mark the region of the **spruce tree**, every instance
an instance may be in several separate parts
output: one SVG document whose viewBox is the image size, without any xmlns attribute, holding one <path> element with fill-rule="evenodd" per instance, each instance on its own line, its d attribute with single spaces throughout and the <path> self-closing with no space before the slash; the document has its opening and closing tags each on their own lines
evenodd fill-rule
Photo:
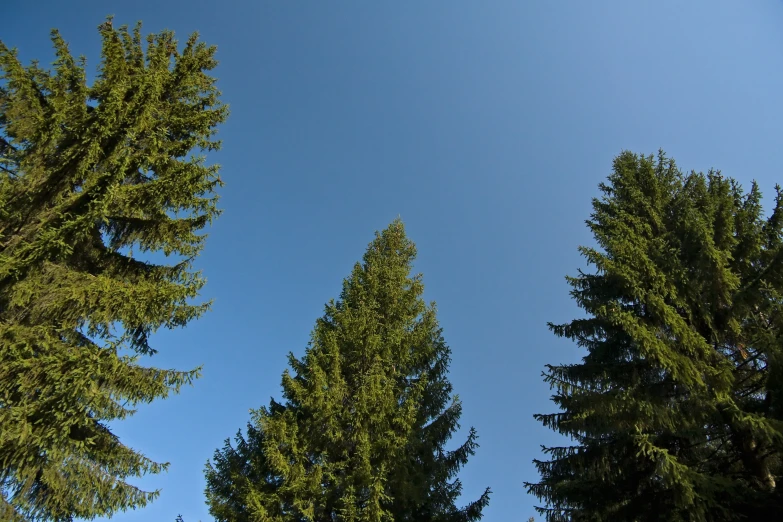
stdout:
<svg viewBox="0 0 783 522">
<path fill-rule="evenodd" d="M 707 521 L 776 519 L 782 507 L 779 484 L 783 451 L 783 344 L 783 198 L 779 186 L 771 215 L 764 217 L 759 187 L 754 183 L 746 194 L 737 182 L 716 172 L 683 174 L 661 151 L 656 159 L 625 152 L 616 158 L 607 183 L 600 186 L 602 197 L 593 201 L 593 212 L 588 223 L 598 247 L 579 249 L 596 271 L 568 278 L 572 296 L 587 315 L 562 325 L 549 325 L 554 334 L 571 339 L 588 351 L 581 363 L 546 367 L 545 379 L 554 389 L 558 413 L 535 416 L 541 423 L 572 439 L 570 446 L 543 448 L 550 460 L 535 461 L 542 480 L 526 487 L 547 505 L 538 509 L 550 521 Z"/>
<path fill-rule="evenodd" d="M 381 522 L 475 521 L 488 501 L 489 489 L 477 500 L 461 508 L 456 505 L 462 487 L 456 475 L 477 446 L 475 430 L 459 448 L 449 451 L 444 447 L 457 428 L 461 407 L 446 376 L 451 353 L 441 334 L 434 304 L 427 305 L 421 297 L 423 290 L 421 275 L 410 276 L 416 252 L 399 219 L 377 236 L 345 282 L 339 300 L 327 303 L 324 315 L 317 321 L 303 358 L 289 357 L 292 374 L 286 369 L 282 381 L 284 403 L 273 401 L 253 413 L 245 435 L 238 433 L 233 447 L 228 439 L 206 468 L 208 502 L 211 514 L 220 522 L 303 521 Z"/>
<path fill-rule="evenodd" d="M 108 424 L 132 414 L 136 405 L 167 396 L 195 378 L 199 370 L 177 371 L 142 366 L 138 358 L 155 352 L 148 339 L 155 329 L 181 327 L 207 310 L 208 303 L 193 303 L 205 281 L 191 266 L 205 239 L 199 231 L 217 215 L 215 188 L 220 182 L 217 166 L 208 166 L 198 151 L 216 150 L 215 127 L 228 116 L 209 71 L 216 67 L 215 50 L 191 35 L 181 53 L 171 31 L 141 38 L 141 26 L 114 28 L 110 19 L 99 27 L 103 50 L 96 80 L 88 86 L 85 58 L 74 58 L 58 31 L 51 32 L 56 56 L 52 70 L 20 63 L 17 52 L 0 42 L 0 519 L 61 521 L 111 515 L 119 510 L 143 506 L 158 493 L 142 491 L 126 480 L 165 469 L 167 464 L 156 463 L 122 443 Z M 170 262 L 153 263 L 138 257 L 148 251 L 174 255 Z"/>
</svg>

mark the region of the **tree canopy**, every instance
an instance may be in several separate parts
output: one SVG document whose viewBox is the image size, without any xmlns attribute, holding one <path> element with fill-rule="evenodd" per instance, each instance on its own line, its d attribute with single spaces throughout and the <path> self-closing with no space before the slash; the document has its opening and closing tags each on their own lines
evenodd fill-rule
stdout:
<svg viewBox="0 0 783 522">
<path fill-rule="evenodd" d="M 450 351 L 441 334 L 434 304 L 427 305 L 422 298 L 423 287 L 420 275 L 410 276 L 416 250 L 398 219 L 376 237 L 344 283 L 340 299 L 327 303 L 324 314 L 316 323 L 309 345 L 302 359 L 289 354 L 290 371 L 284 371 L 282 382 L 284 400 L 254 411 L 245 435 L 238 433 L 233 447 L 228 439 L 206 468 L 208 505 L 213 516 L 220 522 L 280 521 L 411 522 L 466 522 L 479 520 L 489 498 L 489 489 L 477 500 L 461 508 L 456 505 L 462 486 L 456 475 L 477 447 L 476 433 L 472 428 L 466 442 L 451 451 L 445 446 L 458 427 L 461 407 L 447 378 Z"/>
<path fill-rule="evenodd" d="M 757 184 L 745 193 L 738 182 L 717 172 L 684 174 L 662 152 L 655 158 L 625 152 L 615 159 L 609 182 L 600 186 L 602 197 L 595 199 L 589 225 L 598 246 L 579 249 L 596 271 L 568 278 L 572 296 L 587 316 L 550 327 L 556 335 L 569 338 L 588 351 L 580 363 L 548 366 L 545 379 L 555 390 L 554 400 L 561 412 L 536 416 L 543 424 L 571 438 L 573 445 L 544 448 L 549 460 L 535 461 L 542 480 L 526 487 L 547 504 L 538 510 L 550 521 L 702 521 L 774 519 L 783 507 L 777 481 L 783 469 L 783 395 L 781 329 L 783 325 L 783 196 L 778 186 L 772 212 L 765 217 Z"/>
<path fill-rule="evenodd" d="M 155 329 L 180 327 L 204 313 L 210 303 L 193 303 L 205 281 L 192 265 L 206 238 L 198 232 L 217 216 L 218 167 L 191 152 L 219 149 L 214 133 L 228 115 L 210 71 L 217 65 L 214 48 L 191 36 L 181 51 L 170 30 L 142 38 L 140 24 L 133 30 L 113 27 L 111 19 L 99 27 L 103 47 L 96 80 L 89 86 L 85 58 L 74 58 L 58 31 L 51 32 L 56 58 L 52 70 L 20 63 L 17 52 L 0 41 L 0 520 L 70 521 L 73 517 L 90 518 L 144 505 L 157 495 L 132 486 L 127 479 L 166 468 L 128 447 L 113 434 L 109 423 L 133 414 L 135 405 L 168 395 L 196 377 L 199 370 L 178 371 L 140 366 L 139 357 L 156 353 L 148 341 Z M 174 256 L 171 261 L 155 263 L 140 257 L 152 251 Z"/>
</svg>

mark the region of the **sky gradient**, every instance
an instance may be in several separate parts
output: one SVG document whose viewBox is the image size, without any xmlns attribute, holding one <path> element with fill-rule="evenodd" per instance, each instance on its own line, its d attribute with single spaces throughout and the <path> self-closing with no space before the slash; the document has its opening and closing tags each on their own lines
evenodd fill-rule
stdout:
<svg viewBox="0 0 783 522">
<path fill-rule="evenodd" d="M 222 215 L 211 229 L 206 249 L 196 266 L 209 278 L 202 295 L 215 300 L 213 311 L 182 330 L 162 332 L 154 338 L 159 352 L 148 364 L 181 370 L 204 364 L 203 378 L 179 395 L 144 407 L 130 420 L 114 425 L 123 441 L 156 460 L 172 462 L 170 472 L 136 482 L 147 488 L 162 488 L 162 496 L 147 509 L 117 515 L 113 521 L 172 521 L 180 512 L 187 522 L 210 521 L 203 495 L 205 460 L 250 419 L 247 411 L 280 396 L 280 377 L 289 351 L 302 355 L 315 321 L 378 230 L 400 215 L 419 251 L 416 269 L 424 274 L 425 298 L 437 301 L 445 338 L 454 352 L 450 378 L 465 407 L 457 445 L 471 425 L 478 429 L 480 448 L 461 474 L 467 499 L 477 498 L 487 485 L 494 490 L 485 522 L 527 521 L 537 501 L 525 493 L 522 482 L 538 480 L 532 461 L 542 445 L 563 442 L 531 418 L 534 413 L 554 411 L 548 387 L 540 379 L 544 365 L 576 361 L 582 355 L 578 347 L 549 333 L 546 322 L 566 322 L 580 313 L 569 297 L 564 276 L 585 267 L 576 246 L 593 242 L 584 224 L 599 183 L 609 174 L 612 158 L 624 149 L 651 154 L 662 148 L 685 170 L 717 168 L 747 185 L 754 178 L 769 196 L 782 177 L 778 152 L 783 141 L 783 7 L 779 1 L 490 1 L 204 1 L 0 1 L 0 38 L 25 60 L 53 61 L 49 30 L 58 27 L 75 55 L 84 54 L 93 68 L 101 52 L 97 26 L 111 13 L 117 26 L 143 20 L 145 33 L 173 28 L 182 42 L 194 29 L 219 49 L 216 75 L 232 114 L 220 131 L 224 149 L 208 158 L 223 165 Z"/>
</svg>

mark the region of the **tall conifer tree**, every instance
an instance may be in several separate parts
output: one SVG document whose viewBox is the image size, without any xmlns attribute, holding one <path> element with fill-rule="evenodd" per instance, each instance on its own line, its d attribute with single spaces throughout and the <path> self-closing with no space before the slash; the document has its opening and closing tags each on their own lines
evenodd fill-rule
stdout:
<svg viewBox="0 0 783 522">
<path fill-rule="evenodd" d="M 456 475 L 477 446 L 473 429 L 464 444 L 450 452 L 444 446 L 458 427 L 461 408 L 446 377 L 451 353 L 441 334 L 433 304 L 428 306 L 422 299 L 421 275 L 410 276 L 416 248 L 406 237 L 402 223 L 396 220 L 371 243 L 363 259 L 344 282 L 340 300 L 328 302 L 324 316 L 317 321 L 309 345 L 303 358 L 289 357 L 292 374 L 286 370 L 282 380 L 284 403 L 273 401 L 255 412 L 245 435 L 237 434 L 235 447 L 228 441 L 207 467 L 207 495 L 211 513 L 220 522 L 280 521 L 408 522 L 466 522 L 480 519 L 482 508 L 487 504 L 489 491 L 462 509 L 455 505 L 462 487 Z"/>
<path fill-rule="evenodd" d="M 607 184 L 601 184 L 602 198 L 593 200 L 593 213 L 588 224 L 600 248 L 580 248 L 595 271 L 568 278 L 573 298 L 588 315 L 563 325 L 549 325 L 555 334 L 571 339 L 588 351 L 580 364 L 549 366 L 544 378 L 555 388 L 554 400 L 562 412 L 535 416 L 545 425 L 573 439 L 574 445 L 544 449 L 550 460 L 536 462 L 542 480 L 526 487 L 547 504 L 538 510 L 550 521 L 683 521 L 774 520 L 781 512 L 780 478 L 783 449 L 783 200 L 779 187 L 771 215 L 763 216 L 760 191 L 755 182 L 745 194 L 738 183 L 716 172 L 684 174 L 661 152 L 657 158 L 624 153 L 617 157 Z"/>
<path fill-rule="evenodd" d="M 73 58 L 58 31 L 51 33 L 57 58 L 52 72 L 37 65 L 23 66 L 14 51 L 0 41 L 0 519 L 61 521 L 105 515 L 144 505 L 157 495 L 131 486 L 126 479 L 166 469 L 121 443 L 107 423 L 132 415 L 135 405 L 168 395 L 196 377 L 198 371 L 176 371 L 140 366 L 137 357 L 155 353 L 147 339 L 158 327 L 181 327 L 207 310 L 209 304 L 192 304 L 205 281 L 191 266 L 205 239 L 198 232 L 217 215 L 215 187 L 220 184 L 217 167 L 206 165 L 202 156 L 190 156 L 190 150 L 216 150 L 220 144 L 212 139 L 217 125 L 228 116 L 209 71 L 216 67 L 215 50 L 191 36 L 180 53 L 173 33 L 166 31 L 143 40 L 139 29 L 114 28 L 110 19 L 99 27 L 103 44 L 96 82 L 88 86 L 85 60 Z M 178 255 L 170 264 L 157 264 L 138 259 L 139 251 Z"/>
</svg>

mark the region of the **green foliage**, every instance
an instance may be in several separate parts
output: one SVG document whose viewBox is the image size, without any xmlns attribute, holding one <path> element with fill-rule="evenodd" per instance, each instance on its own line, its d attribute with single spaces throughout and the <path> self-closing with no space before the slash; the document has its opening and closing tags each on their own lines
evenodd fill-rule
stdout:
<svg viewBox="0 0 783 522">
<path fill-rule="evenodd" d="M 535 416 L 546 426 L 572 438 L 574 445 L 544 449 L 551 460 L 536 462 L 542 481 L 525 486 L 548 505 L 538 510 L 550 521 L 683 521 L 774 520 L 783 506 L 777 482 L 781 474 L 783 449 L 783 345 L 783 196 L 778 186 L 774 208 L 768 218 L 762 213 L 761 194 L 755 182 L 746 194 L 736 182 L 716 172 L 683 174 L 661 152 L 657 158 L 624 153 L 616 158 L 608 184 L 601 184 L 602 198 L 593 200 L 594 211 L 588 223 L 600 249 L 580 248 L 595 271 L 568 278 L 573 298 L 588 315 L 564 325 L 549 325 L 555 334 L 571 339 L 588 351 L 580 364 L 549 366 L 544 378 L 556 391 L 553 399 L 562 412 Z"/>
<path fill-rule="evenodd" d="M 371 243 L 363 259 L 344 282 L 340 300 L 327 303 L 324 316 L 317 321 L 303 359 L 288 356 L 293 373 L 284 372 L 282 382 L 285 403 L 274 402 L 254 412 L 244 437 L 239 433 L 233 448 L 229 440 L 206 467 L 208 505 L 213 516 L 220 522 L 303 521 L 401 522 L 478 521 L 488 500 L 489 489 L 476 501 L 463 508 L 454 506 L 462 488 L 455 476 L 478 445 L 473 429 L 465 443 L 452 452 L 443 448 L 458 427 L 461 408 L 446 377 L 451 354 L 438 325 L 434 303 L 428 306 L 421 298 L 423 287 L 420 275 L 410 276 L 416 250 L 406 237 L 402 223 L 396 220 Z"/>
<path fill-rule="evenodd" d="M 210 304 L 191 304 L 205 281 L 191 266 L 205 239 L 198 232 L 217 215 L 218 168 L 190 155 L 190 150 L 216 150 L 220 144 L 211 138 L 228 113 L 208 72 L 215 67 L 214 50 L 191 35 L 181 53 L 171 31 L 149 36 L 143 44 L 140 29 L 112 28 L 111 18 L 99 28 L 103 43 L 97 80 L 88 86 L 84 58 L 74 59 L 57 30 L 51 33 L 57 58 L 52 71 L 20 64 L 16 52 L 0 42 L 0 519 L 68 521 L 75 517 L 90 518 L 144 505 L 157 495 L 127 484 L 126 479 L 163 470 L 167 465 L 154 462 L 121 443 L 107 424 L 132 414 L 135 406 L 169 394 L 197 377 L 198 370 L 176 371 L 139 366 L 137 357 L 155 353 L 147 339 L 157 329 L 179 327 L 204 313 Z M 132 250 L 178 255 L 181 261 L 158 265 L 133 257 Z"/>
</svg>

